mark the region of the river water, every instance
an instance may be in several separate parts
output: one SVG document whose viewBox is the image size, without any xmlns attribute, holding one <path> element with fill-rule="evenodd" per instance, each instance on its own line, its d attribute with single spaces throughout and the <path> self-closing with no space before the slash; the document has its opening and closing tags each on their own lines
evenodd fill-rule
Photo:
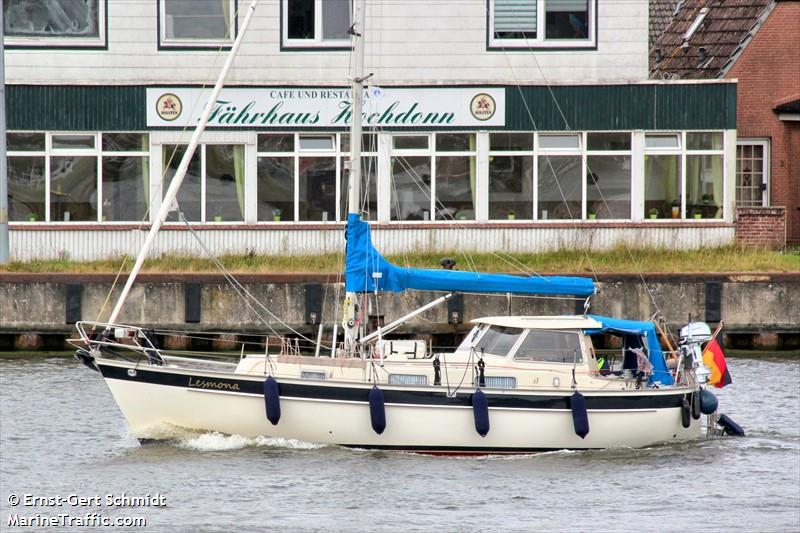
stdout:
<svg viewBox="0 0 800 533">
<path fill-rule="evenodd" d="M 721 409 L 746 429 L 747 438 L 716 438 L 638 450 L 624 449 L 582 452 L 564 451 L 509 458 L 439 458 L 406 454 L 347 450 L 295 442 L 216 435 L 189 435 L 169 443 L 141 446 L 128 433 L 125 422 L 100 376 L 66 357 L 0 357 L 0 530 L 54 530 L 58 527 L 14 527 L 21 519 L 38 520 L 66 515 L 60 523 L 72 523 L 71 531 L 89 530 L 93 513 L 112 520 L 144 517 L 147 526 L 129 528 L 138 531 L 315 531 L 718 531 L 800 532 L 800 358 L 728 358 L 734 384 L 718 392 Z M 51 498 L 47 506 L 24 505 L 25 496 Z M 121 500 L 139 496 L 141 501 Z M 18 506 L 8 503 L 20 497 Z"/>
</svg>

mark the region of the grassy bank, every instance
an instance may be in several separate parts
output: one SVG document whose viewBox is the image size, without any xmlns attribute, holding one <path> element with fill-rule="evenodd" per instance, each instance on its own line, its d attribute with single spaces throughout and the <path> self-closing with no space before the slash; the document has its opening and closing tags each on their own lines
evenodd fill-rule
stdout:
<svg viewBox="0 0 800 533">
<path fill-rule="evenodd" d="M 672 251 L 648 249 L 629 249 L 621 248 L 602 252 L 564 251 L 534 254 L 496 254 L 486 253 L 466 255 L 458 252 L 429 254 L 413 253 L 401 256 L 387 256 L 395 264 L 426 268 L 439 268 L 439 259 L 450 256 L 457 260 L 457 269 L 502 272 L 534 271 L 542 274 L 555 273 L 628 273 L 649 272 L 678 273 L 701 272 L 800 272 L 800 249 L 782 252 L 725 247 L 698 251 Z M 220 260 L 230 271 L 244 273 L 330 273 L 342 271 L 343 257 L 339 254 L 273 257 L 248 254 L 220 256 Z M 120 257 L 102 261 L 76 262 L 64 259 L 43 261 L 15 262 L 0 266 L 0 272 L 57 273 L 116 273 L 124 263 L 124 270 L 128 271 L 134 262 L 130 258 Z M 143 271 L 152 273 L 191 272 L 218 272 L 212 260 L 172 255 L 154 258 L 146 262 Z"/>
</svg>

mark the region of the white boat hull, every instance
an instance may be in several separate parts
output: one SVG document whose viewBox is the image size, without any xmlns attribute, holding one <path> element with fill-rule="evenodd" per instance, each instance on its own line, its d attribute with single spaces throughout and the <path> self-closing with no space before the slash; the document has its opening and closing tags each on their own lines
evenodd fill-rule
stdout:
<svg viewBox="0 0 800 533">
<path fill-rule="evenodd" d="M 259 393 L 264 378 L 211 372 L 203 373 L 140 365 L 131 377 L 132 364 L 99 360 L 98 364 L 114 397 L 136 436 L 141 439 L 165 438 L 165 428 L 211 431 L 250 437 L 265 436 L 352 447 L 403 450 L 438 453 L 521 453 L 544 450 L 643 447 L 662 442 L 690 440 L 699 437 L 702 421 L 691 419 L 689 428 L 682 427 L 680 406 L 657 407 L 666 403 L 672 404 L 692 392 L 691 388 L 655 389 L 593 393 L 584 392 L 587 402 L 590 432 L 583 440 L 574 433 L 571 409 L 550 406 L 543 408 L 505 407 L 515 402 L 565 402 L 572 390 L 521 391 L 517 390 L 488 390 L 490 431 L 484 438 L 476 432 L 473 411 L 467 399 L 473 390 L 461 391 L 458 398 L 449 400 L 443 387 L 418 388 L 380 385 L 386 396 L 386 429 L 380 436 L 372 429 L 367 395 L 372 385 L 364 383 L 333 383 L 281 380 L 280 421 L 274 426 L 266 419 L 264 395 Z M 607 408 L 620 401 L 633 405 L 644 402 L 651 406 L 643 408 Z M 401 394 L 420 399 L 420 403 L 391 402 Z M 335 400 L 334 392 L 345 397 Z M 604 408 L 592 409 L 594 403 Z"/>
</svg>

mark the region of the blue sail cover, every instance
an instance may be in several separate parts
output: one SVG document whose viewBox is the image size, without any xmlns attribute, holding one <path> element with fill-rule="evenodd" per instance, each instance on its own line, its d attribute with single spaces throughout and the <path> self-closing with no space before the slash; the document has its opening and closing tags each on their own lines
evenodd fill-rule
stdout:
<svg viewBox="0 0 800 533">
<path fill-rule="evenodd" d="M 626 320 L 595 315 L 587 315 L 602 324 L 602 328 L 597 329 L 585 330 L 586 334 L 591 335 L 607 332 L 625 334 L 634 334 L 642 337 L 646 344 L 650 362 L 653 366 L 653 372 L 648 381 L 649 385 L 657 382 L 663 385 L 674 385 L 674 379 L 667 367 L 663 352 L 660 346 L 654 322 L 649 322 Z"/>
<path fill-rule="evenodd" d="M 374 247 L 371 240 L 369 224 L 361 220 L 359 214 L 349 213 L 346 231 L 347 249 L 345 271 L 345 287 L 348 292 L 365 292 L 384 291 L 399 292 L 409 289 L 437 291 L 450 291 L 484 293 L 503 293 L 576 296 L 587 297 L 596 293 L 594 282 L 589 278 L 573 277 L 526 277 L 503 274 L 492 274 L 447 270 L 435 270 L 398 267 L 388 262 Z"/>
</svg>

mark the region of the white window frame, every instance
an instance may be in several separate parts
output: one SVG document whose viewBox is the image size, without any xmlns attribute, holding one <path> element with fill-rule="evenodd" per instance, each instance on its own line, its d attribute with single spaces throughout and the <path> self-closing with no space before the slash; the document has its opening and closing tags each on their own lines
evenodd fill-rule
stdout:
<svg viewBox="0 0 800 533">
<path fill-rule="evenodd" d="M 673 220 L 687 220 L 686 212 L 687 202 L 685 191 L 686 189 L 686 161 L 685 138 L 685 132 L 679 131 L 644 131 L 642 162 L 647 155 L 678 155 L 679 182 L 680 214 L 679 218 Z M 678 147 L 652 147 L 648 148 L 646 145 L 646 139 L 648 135 L 659 136 L 674 135 L 677 139 Z M 641 178 L 642 185 L 640 194 L 643 204 L 645 200 L 645 192 L 646 184 L 645 165 L 641 164 L 642 169 Z M 654 223 L 660 223 L 657 219 Z M 646 214 L 642 212 L 642 217 Z"/>
<path fill-rule="evenodd" d="M 728 196 L 728 167 L 726 159 L 726 148 L 728 141 L 727 131 L 723 130 L 715 130 L 703 129 L 701 130 L 685 130 L 681 132 L 682 158 L 682 214 L 685 219 L 695 222 L 718 222 L 727 220 L 728 210 L 725 200 Z M 709 218 L 693 219 L 687 211 L 688 181 L 688 160 L 689 156 L 704 156 L 702 155 L 719 156 L 722 158 L 722 199 L 720 204 L 721 214 L 720 218 Z M 720 133 L 722 136 L 722 144 L 720 148 L 716 149 L 688 149 L 688 136 L 696 133 Z"/>
<path fill-rule="evenodd" d="M 766 138 L 738 138 L 735 146 L 762 146 L 763 152 L 763 158 L 762 167 L 763 171 L 762 184 L 765 186 L 762 195 L 762 207 L 766 207 L 770 205 L 770 192 L 771 166 L 770 139 Z M 736 176 L 734 180 L 735 196 L 738 194 L 739 188 L 738 177 L 739 173 L 738 158 L 738 152 L 737 154 Z"/>
<path fill-rule="evenodd" d="M 478 198 L 479 205 L 485 205 L 485 217 L 477 219 L 481 221 L 498 222 L 524 223 L 535 221 L 537 216 L 538 188 L 538 160 L 534 146 L 536 139 L 535 132 L 515 131 L 488 132 L 486 151 L 488 155 L 485 174 L 486 186 L 485 202 L 480 194 Z M 518 156 L 527 157 L 531 159 L 532 179 L 531 183 L 532 189 L 532 200 L 531 211 L 532 217 L 529 219 L 517 219 L 511 220 L 495 219 L 491 219 L 489 215 L 489 188 L 491 184 L 490 180 L 489 165 L 493 157 L 513 157 Z M 491 134 L 495 133 L 523 134 L 529 136 L 531 141 L 530 149 L 522 150 L 509 150 L 491 149 Z M 478 179 L 480 182 L 481 178 L 479 173 Z"/>
<path fill-rule="evenodd" d="M 92 221 L 55 221 L 51 220 L 50 198 L 51 190 L 51 158 L 60 156 L 65 157 L 94 157 L 96 161 L 96 195 L 97 199 L 96 218 L 95 222 L 102 222 L 102 216 L 101 202 L 102 194 L 102 161 L 100 155 L 100 134 L 96 132 L 57 131 L 53 132 L 47 132 L 46 139 L 46 221 L 69 224 L 85 224 Z M 53 136 L 80 136 L 93 137 L 95 142 L 94 148 L 53 148 Z"/>
<path fill-rule="evenodd" d="M 281 43 L 283 47 L 288 48 L 349 48 L 351 45 L 351 39 L 322 39 L 323 32 L 322 0 L 315 0 L 314 8 L 315 12 L 314 23 L 314 39 L 290 39 L 288 36 L 288 0 L 281 0 Z M 351 11 L 350 18 L 352 22 L 352 12 Z"/>
<path fill-rule="evenodd" d="M 292 158 L 294 162 L 293 179 L 294 187 L 293 212 L 290 219 L 282 220 L 281 224 L 287 223 L 312 224 L 334 224 L 346 220 L 347 213 L 341 211 L 342 197 L 348 193 L 342 190 L 341 183 L 344 170 L 344 160 L 349 156 L 350 152 L 341 150 L 342 138 L 349 133 L 315 132 L 285 132 L 277 131 L 267 132 L 263 131 L 256 134 L 291 134 L 294 138 L 294 149 L 290 151 L 255 151 L 256 162 L 260 157 L 275 157 Z M 327 221 L 299 219 L 299 186 L 300 166 L 299 162 L 301 157 L 306 158 L 335 158 L 336 166 L 336 178 L 335 209 L 333 214 Z M 331 137 L 334 144 L 332 149 L 300 149 L 300 137 Z M 256 170 L 252 178 L 255 185 L 252 191 L 253 195 L 258 196 L 258 175 Z M 378 151 L 361 151 L 365 157 L 378 157 Z M 272 222 L 265 220 L 258 220 L 259 224 Z M 378 134 L 371 131 L 364 131 L 364 134 Z"/>
<path fill-rule="evenodd" d="M 4 36 L 4 45 L 8 47 L 35 48 L 56 48 L 60 47 L 73 48 L 105 48 L 107 45 L 107 29 L 106 25 L 107 15 L 107 4 L 108 0 L 96 0 L 98 4 L 98 37 L 85 37 L 49 36 L 32 36 L 28 37 L 16 36 Z"/>
<path fill-rule="evenodd" d="M 170 38 L 167 37 L 167 24 L 166 3 L 170 0 L 158 0 L 159 18 L 160 22 L 159 41 L 159 47 L 166 48 L 207 47 L 213 48 L 221 46 L 228 46 L 232 44 L 236 36 L 236 32 L 237 0 L 228 0 L 229 4 L 229 26 L 231 29 L 227 39 Z"/>
<path fill-rule="evenodd" d="M 487 22 L 488 44 L 489 48 L 507 49 L 512 48 L 573 48 L 577 49 L 586 48 L 595 48 L 597 44 L 596 32 L 597 8 L 597 0 L 588 0 L 587 4 L 588 12 L 588 21 L 587 25 L 588 37 L 584 39 L 545 39 L 546 11 L 545 0 L 537 0 L 536 38 L 510 39 L 496 38 L 494 28 L 494 14 L 495 0 L 487 0 L 488 18 Z"/>
<path fill-rule="evenodd" d="M 586 165 L 585 132 L 571 131 L 557 131 L 555 132 L 536 132 L 535 136 L 534 153 L 534 221 L 543 221 L 547 223 L 554 223 L 575 222 L 582 221 L 587 219 L 587 204 Z M 551 156 L 577 156 L 581 158 L 581 215 L 580 219 L 539 219 L 539 197 L 538 190 L 540 173 L 539 170 L 539 157 L 548 157 Z M 540 145 L 540 136 L 577 136 L 578 140 L 578 147 L 542 148 Z"/>
<path fill-rule="evenodd" d="M 627 221 L 634 220 L 636 211 L 634 176 L 634 145 L 633 132 L 629 130 L 611 131 L 594 130 L 590 131 L 584 131 L 581 137 L 582 146 L 585 147 L 583 163 L 584 172 L 583 181 L 584 198 L 582 214 L 585 220 L 588 220 L 588 190 L 589 186 L 588 179 L 588 158 L 592 156 L 626 156 L 630 158 L 631 166 L 629 171 L 630 215 L 627 217 L 616 217 L 608 219 L 597 219 L 605 222 L 614 221 Z M 589 150 L 588 145 L 588 136 L 591 134 L 628 134 L 630 142 L 630 148 L 626 150 Z M 601 190 L 604 200 L 604 204 L 608 202 Z"/>
<path fill-rule="evenodd" d="M 142 220 L 133 220 L 129 221 L 125 220 L 112 221 L 103 219 L 104 200 L 102 196 L 103 172 L 103 159 L 105 156 L 112 157 L 133 157 L 148 158 L 148 166 L 150 163 L 150 155 L 149 132 L 143 131 L 126 131 L 122 132 L 101 132 L 97 138 L 96 142 L 98 143 L 97 149 L 99 152 L 99 174 L 98 203 L 98 217 L 101 222 L 105 224 L 127 224 L 148 221 L 150 213 Z M 124 151 L 108 150 L 104 150 L 102 145 L 103 141 L 103 135 L 116 133 L 129 134 L 140 134 L 148 137 L 148 150 Z M 153 202 L 151 190 L 147 190 L 143 193 L 148 197 L 147 201 L 150 206 Z"/>
</svg>

